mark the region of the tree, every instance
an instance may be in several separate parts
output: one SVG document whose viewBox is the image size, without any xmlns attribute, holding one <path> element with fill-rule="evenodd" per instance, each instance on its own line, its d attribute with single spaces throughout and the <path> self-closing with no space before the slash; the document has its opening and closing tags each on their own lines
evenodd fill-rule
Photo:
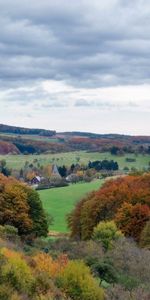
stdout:
<svg viewBox="0 0 150 300">
<path fill-rule="evenodd" d="M 107 222 L 103 221 L 105 222 L 101 222 L 94 228 L 93 233 L 93 239 L 99 241 L 101 241 L 106 251 L 112 247 L 112 242 L 122 236 L 122 234 L 117 228 L 116 223 L 115 225 L 114 221 L 109 221 Z"/>
<path fill-rule="evenodd" d="M 40 199 L 39 194 L 34 190 L 26 186 L 25 189 L 25 190 L 27 197 L 27 202 L 30 208 L 29 211 L 29 215 L 31 219 L 33 224 L 32 227 L 32 232 L 36 237 L 41 236 L 47 236 L 48 230 L 48 224 L 46 214 L 43 209 L 41 200 Z"/>
<path fill-rule="evenodd" d="M 0 197 L 0 205 L 1 209 L 0 214 L 0 224 L 2 225 L 7 224 L 12 225 L 18 228 L 19 234 L 25 234 L 29 233 L 32 229 L 32 225 L 33 225 L 31 218 L 29 216 L 29 206 L 27 202 L 26 194 L 25 193 L 20 187 L 16 185 L 16 182 L 8 179 L 5 183 L 2 184 L 2 177 L 0 177 L 1 188 Z"/>
<path fill-rule="evenodd" d="M 37 174 L 33 171 L 31 170 L 27 172 L 26 177 L 27 181 L 31 181 L 36 175 Z"/>
<path fill-rule="evenodd" d="M 92 266 L 92 269 L 94 269 L 94 271 L 99 277 L 102 283 L 103 280 L 104 281 L 111 284 L 114 283 L 116 283 L 118 279 L 118 274 L 112 262 L 108 259 L 104 259 L 94 263 Z"/>
<path fill-rule="evenodd" d="M 0 174 L 0 208 L 1 206 L 0 215 L 0 224 L 3 225 L 8 224 L 16 227 L 20 235 L 25 235 L 32 234 L 35 236 L 46 236 L 48 231 L 48 226 L 46 216 L 44 211 L 42 205 L 41 201 L 37 192 L 26 185 L 21 183 L 17 180 L 12 178 L 8 178 Z"/>
<path fill-rule="evenodd" d="M 6 162 L 4 159 L 0 161 L 0 173 L 1 173 L 6 176 L 9 176 L 11 174 L 11 170 L 8 168 L 7 167 Z"/>
<path fill-rule="evenodd" d="M 115 219 L 116 223 L 121 230 L 125 235 L 129 237 L 133 237 L 137 242 L 139 242 L 140 236 L 143 229 L 146 223 L 149 219 L 150 215 L 150 207 L 149 209 L 148 205 L 143 205 L 138 203 L 134 205 L 129 203 L 127 203 L 125 202 L 118 211 L 115 217 Z"/>
<path fill-rule="evenodd" d="M 43 171 L 44 175 L 48 178 L 50 178 L 52 174 L 52 165 L 49 165 L 45 166 Z"/>
<path fill-rule="evenodd" d="M 110 149 L 111 154 L 113 155 L 117 155 L 120 149 L 118 147 L 114 146 Z"/>
<path fill-rule="evenodd" d="M 71 236 L 80 238 L 85 240 L 91 238 L 93 233 L 93 229 L 99 222 L 104 221 L 115 220 L 116 216 L 125 202 L 133 206 L 137 205 L 132 211 L 132 216 L 134 216 L 134 221 L 131 220 L 131 224 L 137 220 L 136 224 L 136 228 L 134 230 L 134 223 L 130 228 L 130 236 L 136 239 L 139 239 L 138 232 L 140 233 L 148 219 L 150 204 L 150 188 L 149 184 L 150 180 L 150 174 L 146 174 L 142 175 L 136 174 L 138 175 L 127 176 L 118 178 L 114 180 L 110 180 L 105 182 L 103 186 L 97 191 L 95 191 L 87 196 L 77 204 L 75 208 L 70 215 L 68 224 L 71 230 Z M 122 221 L 121 231 L 128 235 L 127 231 L 123 227 L 123 223 Z M 138 216 L 136 219 L 136 214 Z"/>
<path fill-rule="evenodd" d="M 67 169 L 64 165 L 61 167 L 62 166 L 58 167 L 59 174 L 63 177 L 66 177 L 67 175 Z"/>
</svg>

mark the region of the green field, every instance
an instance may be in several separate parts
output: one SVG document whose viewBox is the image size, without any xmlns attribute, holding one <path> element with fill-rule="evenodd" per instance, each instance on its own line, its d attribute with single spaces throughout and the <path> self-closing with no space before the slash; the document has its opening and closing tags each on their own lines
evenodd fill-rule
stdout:
<svg viewBox="0 0 150 300">
<path fill-rule="evenodd" d="M 63 233 L 68 231 L 66 220 L 66 215 L 70 212 L 71 212 L 74 207 L 75 203 L 76 203 L 85 195 L 89 192 L 93 190 L 97 190 L 102 184 L 105 181 L 101 180 L 97 180 L 90 183 L 80 183 L 71 185 L 67 187 L 57 188 L 39 191 L 39 194 L 43 204 L 44 209 L 54 218 L 54 224 L 50 226 L 50 230 L 59 232 L 63 232 Z"/>
<path fill-rule="evenodd" d="M 40 164 L 44 166 L 45 165 L 52 163 L 56 163 L 58 165 L 71 165 L 72 163 L 76 163 L 78 162 L 81 164 L 87 164 L 91 159 L 91 161 L 96 160 L 101 160 L 105 159 L 110 160 L 114 160 L 118 162 L 120 169 L 122 169 L 126 166 L 130 167 L 135 167 L 140 170 L 146 167 L 148 167 L 148 165 L 150 161 L 150 155 L 141 155 L 135 156 L 134 154 L 130 154 L 123 156 L 114 156 L 107 152 L 103 153 L 94 152 L 76 151 L 77 152 L 72 152 L 55 154 L 51 154 L 29 155 L 0 155 L 0 160 L 5 159 L 7 162 L 8 167 L 12 168 L 19 169 L 23 167 L 26 161 L 30 162 L 28 163 L 33 163 L 34 159 L 37 159 Z M 134 162 L 126 162 L 126 157 L 130 158 L 134 158 L 137 160 Z M 79 162 L 78 160 L 78 158 L 80 158 Z"/>
</svg>

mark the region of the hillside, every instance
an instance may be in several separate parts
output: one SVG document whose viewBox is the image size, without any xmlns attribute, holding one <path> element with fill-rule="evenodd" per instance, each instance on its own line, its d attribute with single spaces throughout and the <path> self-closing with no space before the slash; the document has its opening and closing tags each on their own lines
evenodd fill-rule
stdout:
<svg viewBox="0 0 150 300">
<path fill-rule="evenodd" d="M 3 141 L 0 141 L 0 154 L 4 155 L 9 154 L 19 154 L 20 152 L 18 148 L 12 143 Z"/>
<path fill-rule="evenodd" d="M 150 136 L 134 136 L 114 134 L 98 134 L 82 132 L 66 132 L 58 133 L 54 130 L 36 129 L 11 126 L 0 124 L 0 142 L 5 142 L 10 143 L 10 150 L 9 152 L 3 148 L 3 150 L 0 146 L 0 154 L 14 154 L 18 153 L 27 154 L 54 153 L 60 153 L 74 151 L 78 151 L 83 150 L 93 152 L 104 152 L 109 151 L 113 154 L 132 153 L 141 153 L 150 154 Z"/>
<path fill-rule="evenodd" d="M 2 124 L 0 124 L 0 132 L 3 133 L 7 133 L 12 134 L 10 133 L 25 135 L 23 134 L 27 134 L 31 135 L 31 134 L 46 136 L 51 136 L 55 135 L 56 132 L 52 130 L 39 129 L 35 129 L 20 127 L 13 126 Z"/>
</svg>

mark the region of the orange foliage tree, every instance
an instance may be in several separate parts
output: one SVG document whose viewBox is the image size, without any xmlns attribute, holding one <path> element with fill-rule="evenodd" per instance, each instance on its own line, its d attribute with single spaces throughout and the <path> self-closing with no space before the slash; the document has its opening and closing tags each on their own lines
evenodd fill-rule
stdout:
<svg viewBox="0 0 150 300">
<path fill-rule="evenodd" d="M 67 264 L 68 263 L 68 259 L 66 255 L 62 255 L 60 256 L 55 260 L 53 260 L 51 256 L 47 254 L 43 253 L 38 253 L 37 255 L 33 257 L 33 259 L 35 263 L 35 271 L 37 272 L 41 272 L 45 273 L 51 278 L 53 278 L 57 276 L 64 268 Z"/>
<path fill-rule="evenodd" d="M 71 236 L 77 238 L 86 239 L 91 238 L 93 232 L 93 228 L 101 221 L 105 221 L 115 219 L 118 212 L 124 203 L 127 203 L 133 206 L 140 204 L 142 205 L 142 208 L 136 206 L 132 212 L 135 215 L 137 209 L 139 213 L 140 208 L 145 211 L 146 216 L 148 215 L 148 207 L 150 207 L 150 174 L 145 175 L 129 176 L 118 178 L 114 180 L 107 181 L 100 190 L 93 192 L 87 196 L 87 198 L 81 200 L 76 206 L 73 212 L 69 215 L 68 219 L 68 223 L 71 230 Z M 143 223 L 137 228 L 141 231 L 145 224 L 147 217 L 142 217 L 140 222 Z M 134 238 L 137 239 L 137 229 L 135 233 L 133 226 L 131 225 L 130 229 Z M 125 232 L 124 228 L 122 223 L 121 229 Z"/>
<path fill-rule="evenodd" d="M 33 234 L 37 236 L 42 236 L 40 235 L 46 236 L 48 231 L 48 226 L 46 216 L 43 209 L 38 193 L 30 188 L 26 185 L 21 183 L 15 179 L 10 177 L 6 177 L 0 174 L 0 225 L 6 225 L 4 224 L 12 225 L 17 228 L 20 235 Z"/>
</svg>

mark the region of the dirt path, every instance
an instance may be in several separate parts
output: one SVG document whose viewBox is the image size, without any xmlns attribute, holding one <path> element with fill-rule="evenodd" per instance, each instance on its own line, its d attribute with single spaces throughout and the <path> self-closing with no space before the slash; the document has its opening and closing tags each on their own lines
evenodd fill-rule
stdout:
<svg viewBox="0 0 150 300">
<path fill-rule="evenodd" d="M 49 237 L 53 237 L 64 238 L 69 236 L 69 234 L 67 233 L 58 232 L 54 231 L 49 231 L 48 234 Z"/>
</svg>

